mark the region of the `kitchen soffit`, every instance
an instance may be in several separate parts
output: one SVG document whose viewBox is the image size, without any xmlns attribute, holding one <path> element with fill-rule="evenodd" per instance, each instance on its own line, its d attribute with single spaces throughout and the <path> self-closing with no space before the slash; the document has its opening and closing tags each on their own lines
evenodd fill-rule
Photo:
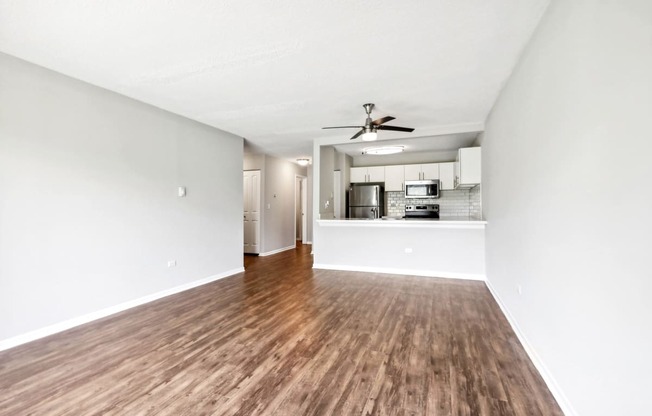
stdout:
<svg viewBox="0 0 652 416">
<path fill-rule="evenodd" d="M 476 139 L 478 134 L 477 132 L 445 135 L 426 137 L 384 140 L 373 142 L 359 142 L 335 145 L 333 146 L 337 151 L 354 157 L 362 155 L 364 149 L 371 147 L 396 146 L 404 146 L 404 153 L 443 152 L 457 151 L 460 147 L 468 147 L 472 146 Z"/>
<path fill-rule="evenodd" d="M 38 2 L 0 0 L 0 51 L 238 135 L 263 151 L 292 160 L 311 153 L 313 139 L 346 136 L 349 132 L 320 130 L 322 126 L 364 122 L 363 103 L 376 102 L 375 116 L 394 115 L 398 124 L 417 128 L 414 134 L 423 135 L 442 126 L 483 122 L 549 1 L 541 0 L 443 1 L 397 2 L 386 0 L 316 2 L 293 0 L 266 1 L 202 0 L 172 1 L 145 0 L 134 2 L 61 0 Z M 384 139 L 408 137 L 402 133 L 383 132 Z"/>
</svg>

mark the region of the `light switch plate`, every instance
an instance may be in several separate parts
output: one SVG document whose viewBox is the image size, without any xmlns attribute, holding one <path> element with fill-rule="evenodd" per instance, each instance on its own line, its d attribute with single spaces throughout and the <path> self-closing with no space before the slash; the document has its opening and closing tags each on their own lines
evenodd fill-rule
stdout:
<svg viewBox="0 0 652 416">
<path fill-rule="evenodd" d="M 186 187 L 182 186 L 178 187 L 178 196 L 181 197 L 185 197 L 186 195 Z"/>
</svg>

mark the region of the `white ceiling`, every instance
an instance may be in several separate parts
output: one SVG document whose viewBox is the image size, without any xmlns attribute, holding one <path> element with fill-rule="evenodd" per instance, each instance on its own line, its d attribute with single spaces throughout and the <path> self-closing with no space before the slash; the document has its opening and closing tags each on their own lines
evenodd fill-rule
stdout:
<svg viewBox="0 0 652 416">
<path fill-rule="evenodd" d="M 417 128 L 413 135 L 425 136 L 443 126 L 483 122 L 550 0 L 426 0 L 403 2 L 384 0 L 334 0 L 328 1 L 276 0 L 239 1 L 231 0 L 94 0 L 46 0 L 36 1 L 0 0 L 0 51 L 245 137 L 256 148 L 290 159 L 311 154 L 312 139 L 341 136 L 345 141 L 355 130 L 320 130 L 323 126 L 361 124 L 366 116 L 361 104 L 375 102 L 374 118 L 390 114 L 398 119 L 387 124 Z M 400 133 L 380 132 L 386 138 L 405 137 Z"/>
</svg>

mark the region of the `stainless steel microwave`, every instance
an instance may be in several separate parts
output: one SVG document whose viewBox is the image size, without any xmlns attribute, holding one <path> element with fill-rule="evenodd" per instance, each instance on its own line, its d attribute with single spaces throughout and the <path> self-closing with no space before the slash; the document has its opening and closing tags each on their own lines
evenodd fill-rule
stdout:
<svg viewBox="0 0 652 416">
<path fill-rule="evenodd" d="M 420 180 L 418 181 L 405 181 L 405 199 L 424 198 L 440 198 L 440 180 Z"/>
</svg>

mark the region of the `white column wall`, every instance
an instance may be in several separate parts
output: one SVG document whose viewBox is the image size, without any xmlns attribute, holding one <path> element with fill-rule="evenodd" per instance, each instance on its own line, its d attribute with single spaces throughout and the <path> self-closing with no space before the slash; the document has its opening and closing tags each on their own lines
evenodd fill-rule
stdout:
<svg viewBox="0 0 652 416">
<path fill-rule="evenodd" d="M 553 1 L 488 119 L 483 144 L 483 208 L 487 222 L 487 277 L 568 415 L 593 416 L 650 414 L 652 330 L 652 273 L 649 260 L 652 249 L 652 177 L 650 119 L 652 112 L 652 2 L 645 0 L 616 1 Z"/>
</svg>

